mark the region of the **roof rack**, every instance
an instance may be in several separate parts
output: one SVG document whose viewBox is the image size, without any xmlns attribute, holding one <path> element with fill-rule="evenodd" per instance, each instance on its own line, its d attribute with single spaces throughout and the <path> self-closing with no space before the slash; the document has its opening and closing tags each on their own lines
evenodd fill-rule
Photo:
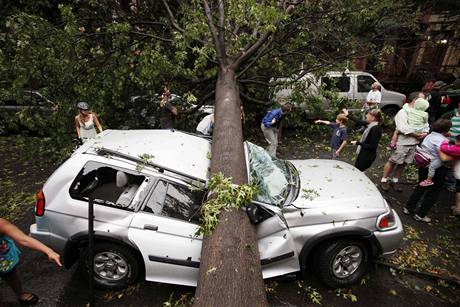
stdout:
<svg viewBox="0 0 460 307">
<path fill-rule="evenodd" d="M 103 147 L 95 150 L 98 155 L 110 155 L 115 156 L 134 162 L 141 164 L 150 166 L 154 168 L 161 173 L 164 173 L 165 171 L 176 174 L 189 179 L 205 184 L 206 180 L 184 173 L 179 171 L 150 162 L 122 153 L 117 151 Z"/>
</svg>

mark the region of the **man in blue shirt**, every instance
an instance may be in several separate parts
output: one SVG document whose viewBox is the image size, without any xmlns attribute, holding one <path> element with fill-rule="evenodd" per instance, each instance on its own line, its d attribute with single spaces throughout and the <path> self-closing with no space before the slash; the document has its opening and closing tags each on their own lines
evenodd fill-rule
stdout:
<svg viewBox="0 0 460 307">
<path fill-rule="evenodd" d="M 278 130 L 279 124 L 282 118 L 290 112 L 292 108 L 291 104 L 287 103 L 278 108 L 270 111 L 266 114 L 262 120 L 261 127 L 263 133 L 265 138 L 269 144 L 266 150 L 271 156 L 276 157 L 276 153 L 278 142 Z"/>
</svg>

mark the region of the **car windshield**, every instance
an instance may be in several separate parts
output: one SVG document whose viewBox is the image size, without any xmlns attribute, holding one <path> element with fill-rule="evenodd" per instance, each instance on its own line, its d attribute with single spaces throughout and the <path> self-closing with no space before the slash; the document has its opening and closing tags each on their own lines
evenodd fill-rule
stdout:
<svg viewBox="0 0 460 307">
<path fill-rule="evenodd" d="M 290 191 L 291 172 L 287 161 L 282 160 L 272 157 L 262 148 L 247 141 L 248 155 L 250 168 L 251 182 L 257 184 L 259 190 L 255 198 L 256 201 L 277 205 L 282 205 L 286 200 Z"/>
</svg>

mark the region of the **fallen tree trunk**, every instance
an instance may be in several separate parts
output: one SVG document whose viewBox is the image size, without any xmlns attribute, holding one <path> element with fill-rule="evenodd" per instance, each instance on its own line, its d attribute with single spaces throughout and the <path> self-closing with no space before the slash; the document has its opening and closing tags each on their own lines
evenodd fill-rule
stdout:
<svg viewBox="0 0 460 307">
<path fill-rule="evenodd" d="M 221 213 L 218 226 L 209 237 L 204 238 L 201 257 L 200 270 L 200 276 L 193 306 L 268 306 L 262 277 L 260 259 L 254 227 L 250 222 L 245 212 L 237 209 Z M 231 177 L 234 184 L 240 185 L 248 182 L 245 156 L 244 153 L 239 94 L 235 72 L 231 69 L 225 68 L 220 70 L 216 88 L 216 103 L 212 150 L 211 174 L 216 174 L 220 172 L 226 177 Z"/>
</svg>

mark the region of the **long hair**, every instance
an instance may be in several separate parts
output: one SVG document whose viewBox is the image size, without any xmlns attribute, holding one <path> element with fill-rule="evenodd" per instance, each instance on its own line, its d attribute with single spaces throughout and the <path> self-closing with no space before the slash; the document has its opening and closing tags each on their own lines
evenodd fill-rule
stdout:
<svg viewBox="0 0 460 307">
<path fill-rule="evenodd" d="M 381 110 L 377 109 L 372 109 L 374 110 L 370 110 L 369 113 L 370 114 L 374 117 L 379 124 L 382 124 L 383 120 L 383 118 Z"/>
</svg>

